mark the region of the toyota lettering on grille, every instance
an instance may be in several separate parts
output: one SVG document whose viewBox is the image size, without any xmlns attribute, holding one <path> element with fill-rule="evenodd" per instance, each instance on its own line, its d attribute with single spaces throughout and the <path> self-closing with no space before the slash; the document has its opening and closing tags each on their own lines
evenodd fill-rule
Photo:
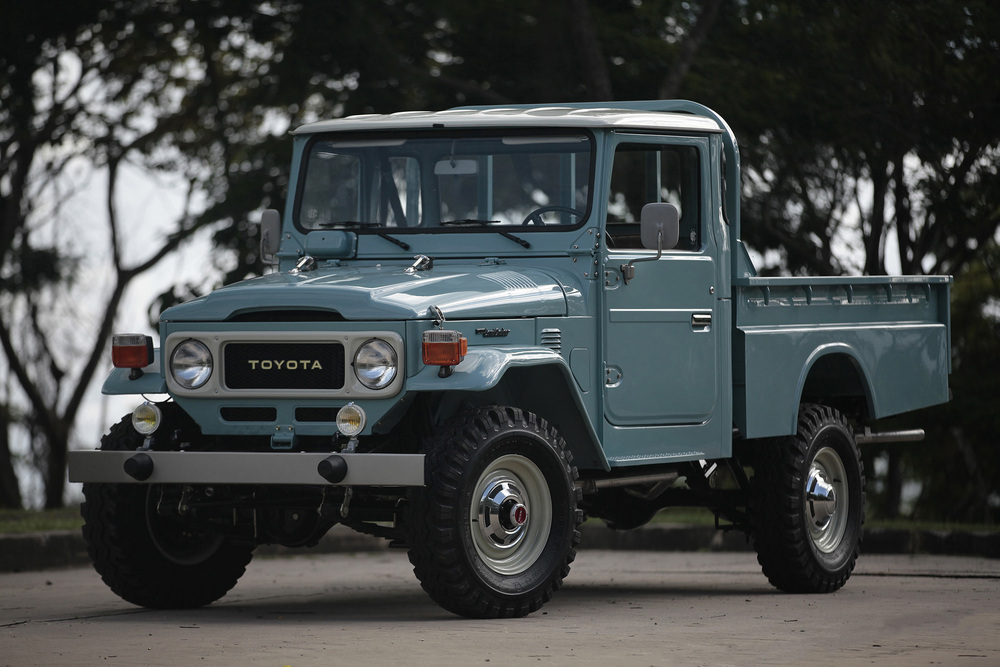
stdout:
<svg viewBox="0 0 1000 667">
<path fill-rule="evenodd" d="M 266 359 L 260 360 L 254 359 L 250 359 L 246 361 L 252 370 L 269 370 L 275 369 L 280 370 L 322 370 L 323 368 L 320 361 L 307 359 L 301 360 L 290 359 L 288 360 L 274 359 L 276 360 Z"/>
<path fill-rule="evenodd" d="M 233 342 L 224 347 L 225 369 L 225 384 L 230 389 L 291 389 L 309 391 L 328 391 L 343 389 L 345 369 L 343 345 L 336 343 L 320 342 L 298 343 L 258 342 Z"/>
</svg>

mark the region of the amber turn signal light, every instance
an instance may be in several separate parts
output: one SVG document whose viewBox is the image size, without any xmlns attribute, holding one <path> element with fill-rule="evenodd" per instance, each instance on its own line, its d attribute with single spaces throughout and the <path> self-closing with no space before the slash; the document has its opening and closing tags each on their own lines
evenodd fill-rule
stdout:
<svg viewBox="0 0 1000 667">
<path fill-rule="evenodd" d="M 468 341 L 460 332 L 452 330 L 428 330 L 423 333 L 422 342 L 422 356 L 424 364 L 441 366 L 440 377 L 448 377 L 452 372 L 451 367 L 461 363 L 468 351 Z"/>
</svg>

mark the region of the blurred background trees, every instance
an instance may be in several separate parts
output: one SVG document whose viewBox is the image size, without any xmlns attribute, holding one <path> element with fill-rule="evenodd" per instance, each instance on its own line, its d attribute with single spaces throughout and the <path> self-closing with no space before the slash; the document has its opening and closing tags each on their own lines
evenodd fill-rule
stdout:
<svg viewBox="0 0 1000 667">
<path fill-rule="evenodd" d="M 212 237 L 214 264 L 199 282 L 163 285 L 147 295 L 151 319 L 175 301 L 260 271 L 252 212 L 284 204 L 290 148 L 286 130 L 317 118 L 462 105 L 683 97 L 706 103 L 726 117 L 740 139 L 744 172 L 744 230 L 765 274 L 949 273 L 954 275 L 954 402 L 903 421 L 929 429 L 927 442 L 867 452 L 873 515 L 894 516 L 905 510 L 920 518 L 996 521 L 1000 512 L 1000 459 L 993 444 L 1000 425 L 997 395 L 1000 364 L 1000 259 L 996 243 L 1000 224 L 1000 85 L 1000 9 L 992 0 L 781 1 L 743 0 L 481 0 L 373 0 L 366 2 L 201 0 L 49 2 L 46 11 L 3 0 L 0 40 L 0 506 L 26 503 L 14 469 L 35 471 L 46 506 L 64 502 L 66 449 L 84 443 L 74 432 L 87 391 L 107 366 L 107 340 L 127 289 L 198 235 Z M 177 214 L 154 230 L 127 204 L 129 183 L 136 174 L 170 183 L 183 194 Z M 73 196 L 99 190 L 98 205 L 81 210 Z M 906 480 L 920 494 L 901 505 Z"/>
</svg>

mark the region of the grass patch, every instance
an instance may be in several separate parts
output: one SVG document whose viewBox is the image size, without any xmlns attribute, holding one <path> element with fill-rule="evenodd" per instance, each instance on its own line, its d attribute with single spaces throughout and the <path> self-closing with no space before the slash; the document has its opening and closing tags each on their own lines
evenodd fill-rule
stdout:
<svg viewBox="0 0 1000 667">
<path fill-rule="evenodd" d="M 77 531 L 81 529 L 83 522 L 77 505 L 53 510 L 28 510 L 0 509 L 0 535 L 65 530 Z M 899 519 L 869 519 L 865 524 L 867 528 L 914 530 L 953 530 L 969 532 L 994 532 L 1000 530 L 1000 526 L 993 524 L 967 524 Z M 705 508 L 691 507 L 674 507 L 661 510 L 652 519 L 650 523 L 657 524 L 674 524 L 704 526 L 713 526 L 715 521 L 712 512 Z M 592 518 L 591 521 L 599 522 L 601 520 Z"/>
<path fill-rule="evenodd" d="M 49 510 L 20 510 L 6 509 L 0 510 L 0 534 L 15 534 L 50 531 L 67 530 L 80 530 L 83 523 L 78 506 Z"/>
<path fill-rule="evenodd" d="M 996 524 L 982 524 L 924 521 L 905 519 L 867 519 L 864 527 L 879 529 L 927 530 L 975 532 L 995 532 L 1000 530 L 1000 526 Z"/>
</svg>

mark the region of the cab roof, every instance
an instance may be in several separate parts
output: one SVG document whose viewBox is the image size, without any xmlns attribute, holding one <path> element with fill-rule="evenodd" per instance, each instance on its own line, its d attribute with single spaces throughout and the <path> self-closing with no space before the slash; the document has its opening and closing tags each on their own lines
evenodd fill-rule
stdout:
<svg viewBox="0 0 1000 667">
<path fill-rule="evenodd" d="M 295 129 L 292 134 L 307 134 L 336 131 L 373 131 L 399 129 L 464 129 L 510 127 L 519 128 L 595 128 L 711 132 L 725 132 L 724 128 L 712 117 L 685 113 L 615 108 L 611 106 L 601 108 L 554 105 L 555 106 L 519 107 L 459 108 L 436 112 L 422 111 L 410 111 L 388 114 L 367 114 L 314 122 Z"/>
</svg>

